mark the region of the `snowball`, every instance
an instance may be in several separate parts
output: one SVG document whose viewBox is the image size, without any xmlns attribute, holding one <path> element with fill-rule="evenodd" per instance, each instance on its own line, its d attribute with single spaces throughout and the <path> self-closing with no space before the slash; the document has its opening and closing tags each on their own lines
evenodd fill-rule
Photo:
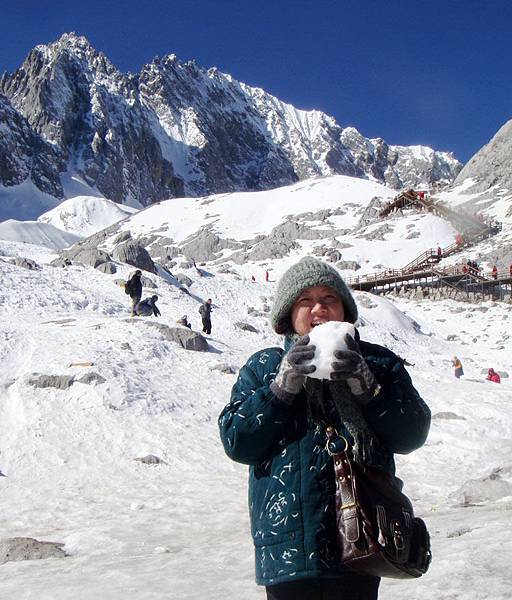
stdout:
<svg viewBox="0 0 512 600">
<path fill-rule="evenodd" d="M 345 335 L 348 333 L 351 337 L 355 338 L 355 328 L 351 323 L 335 321 L 331 321 L 315 326 L 309 334 L 310 343 L 316 347 L 315 356 L 308 364 L 316 365 L 316 370 L 307 376 L 318 379 L 330 379 L 330 374 L 332 370 L 332 364 L 335 360 L 334 356 L 334 352 L 338 350 L 346 350 Z"/>
</svg>

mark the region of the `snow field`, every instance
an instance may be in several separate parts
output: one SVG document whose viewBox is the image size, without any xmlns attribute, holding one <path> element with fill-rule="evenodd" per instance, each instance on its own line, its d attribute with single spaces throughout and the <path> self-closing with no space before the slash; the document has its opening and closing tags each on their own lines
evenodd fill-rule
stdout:
<svg viewBox="0 0 512 600">
<path fill-rule="evenodd" d="M 216 418 L 227 401 L 235 376 L 209 370 L 220 362 L 240 367 L 254 350 L 280 342 L 263 317 L 248 316 L 247 306 L 258 307 L 273 294 L 274 286 L 225 275 L 198 277 L 191 271 L 193 296 L 214 299 L 209 353 L 190 352 L 162 340 L 156 329 L 128 316 L 129 299 L 113 280 L 128 276 L 128 271 L 111 276 L 81 267 L 27 271 L 0 261 L 3 286 L 1 298 L 0 359 L 4 366 L 0 380 L 0 469 L 8 476 L 0 479 L 2 502 L 1 537 L 28 536 L 65 543 L 69 559 L 4 563 L 0 598 L 77 599 L 182 599 L 261 598 L 264 592 L 255 586 L 246 501 L 246 467 L 229 462 L 218 441 Z M 426 518 L 433 536 L 434 560 L 430 574 L 416 582 L 383 581 L 380 596 L 385 600 L 404 594 L 422 600 L 435 595 L 439 598 L 508 598 L 509 584 L 504 563 L 512 554 L 507 525 L 512 505 L 512 497 L 494 496 L 462 508 L 459 489 L 470 480 L 484 478 L 501 466 L 503 481 L 511 483 L 512 418 L 510 378 L 498 386 L 482 380 L 481 367 L 510 368 L 510 349 L 496 349 L 504 331 L 495 327 L 511 315 L 508 305 L 488 303 L 487 312 L 450 312 L 472 307 L 451 302 L 395 301 L 356 292 L 364 327 L 359 327 L 362 338 L 387 345 L 416 365 L 408 369 L 434 414 L 449 411 L 464 419 L 434 419 L 426 447 L 398 460 L 398 468 L 418 513 Z M 90 360 L 107 382 L 97 385 L 74 384 L 69 390 L 37 389 L 26 384 L 31 372 L 63 374 L 88 370 L 67 365 Z M 175 319 L 186 313 L 196 330 L 200 329 L 199 302 L 155 277 L 163 322 L 173 326 Z M 462 359 L 466 374 L 462 381 L 454 380 L 449 362 L 454 353 Z M 152 467 L 132 460 L 151 453 L 168 463 Z M 260 330 L 258 334 L 236 330 L 234 321 L 247 321 Z M 472 486 L 482 498 L 488 492 L 485 481 Z M 452 331 L 460 336 L 455 342 L 445 341 Z M 3 253 L 12 252 L 13 245 L 0 244 Z M 477 551 L 481 557 L 478 568 L 473 561 Z M 31 257 L 37 260 L 37 249 L 32 247 Z M 480 552 L 484 540 L 489 552 Z"/>
</svg>

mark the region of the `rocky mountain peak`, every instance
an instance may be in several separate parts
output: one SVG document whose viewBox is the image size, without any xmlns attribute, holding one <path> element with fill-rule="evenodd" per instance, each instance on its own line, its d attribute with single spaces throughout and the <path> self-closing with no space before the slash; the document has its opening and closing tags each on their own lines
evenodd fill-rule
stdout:
<svg viewBox="0 0 512 600">
<path fill-rule="evenodd" d="M 121 203 L 145 205 L 170 197 L 275 188 L 314 176 L 340 174 L 372 179 L 396 188 L 452 181 L 461 166 L 455 159 L 429 149 L 419 160 L 416 152 L 404 147 L 390 147 L 383 139 L 369 140 L 352 127 L 342 128 L 334 118 L 319 111 L 302 111 L 257 88 L 242 83 L 215 68 L 203 69 L 193 60 L 182 62 L 173 54 L 153 59 L 137 75 L 123 74 L 100 52 L 94 49 L 85 37 L 66 32 L 54 43 L 35 47 L 18 70 L 0 79 L 0 91 L 40 138 L 53 146 L 60 156 L 60 168 L 77 175 L 108 198 Z"/>
<path fill-rule="evenodd" d="M 512 161 L 512 119 L 502 126 L 492 139 L 475 154 L 460 172 L 455 181 L 454 186 L 461 184 L 468 179 L 473 179 L 473 184 L 466 192 L 477 193 L 485 192 L 493 186 L 497 186 L 504 190 L 512 191 L 512 172 L 510 168 Z"/>
</svg>

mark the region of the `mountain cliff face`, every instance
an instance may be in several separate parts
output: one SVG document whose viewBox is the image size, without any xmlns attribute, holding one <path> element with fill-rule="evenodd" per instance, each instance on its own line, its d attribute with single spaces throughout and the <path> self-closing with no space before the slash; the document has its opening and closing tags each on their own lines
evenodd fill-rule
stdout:
<svg viewBox="0 0 512 600">
<path fill-rule="evenodd" d="M 1 102 L 14 114 L 1 125 L 10 142 L 0 146 L 5 155 L 13 151 L 19 158 L 16 179 L 5 175 L 7 167 L 0 171 L 1 183 L 7 185 L 25 175 L 57 197 L 62 194 L 58 174 L 65 172 L 78 175 L 108 198 L 120 203 L 147 205 L 163 199 L 187 195 L 196 196 L 222 192 L 256 190 L 274 188 L 317 175 L 343 174 L 375 180 L 395 188 L 451 182 L 462 167 L 451 154 L 433 151 L 429 148 L 389 146 L 381 139 L 368 140 L 353 128 L 342 128 L 333 118 L 318 111 L 301 111 L 258 89 L 250 87 L 215 69 L 201 69 L 193 62 L 182 63 L 173 55 L 154 60 L 137 75 L 123 74 L 102 54 L 93 49 L 87 40 L 74 34 L 65 34 L 53 44 L 34 47 L 17 72 L 1 76 L 0 91 L 7 99 Z M 41 159 L 51 170 L 46 183 L 21 157 L 39 156 L 36 147 L 44 149 L 43 155 L 54 156 L 49 162 Z M 24 123 L 24 135 L 20 131 L 16 123 Z"/>
<path fill-rule="evenodd" d="M 466 192 L 479 193 L 486 191 L 495 185 L 504 190 L 512 191 L 512 172 L 511 168 L 512 160 L 512 119 L 503 125 L 493 138 L 474 155 L 461 171 L 454 182 L 455 187 L 471 177 L 475 183 Z"/>
<path fill-rule="evenodd" d="M 17 185 L 30 178 L 40 190 L 58 198 L 63 198 L 63 192 L 59 176 L 59 167 L 64 168 L 59 151 L 47 142 L 31 128 L 26 119 L 13 108 L 6 97 L 0 95 L 0 185 L 7 187 Z"/>
</svg>

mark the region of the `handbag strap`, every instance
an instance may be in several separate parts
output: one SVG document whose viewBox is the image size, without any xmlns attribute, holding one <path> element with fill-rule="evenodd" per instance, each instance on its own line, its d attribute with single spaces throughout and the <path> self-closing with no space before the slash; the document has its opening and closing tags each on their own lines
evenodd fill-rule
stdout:
<svg viewBox="0 0 512 600">
<path fill-rule="evenodd" d="M 339 496 L 336 500 L 337 504 L 336 509 L 339 518 L 343 519 L 345 536 L 347 540 L 352 543 L 356 543 L 359 539 L 361 534 L 354 484 L 354 477 L 353 466 L 348 453 L 348 442 L 345 437 L 340 436 L 332 425 L 326 428 L 327 439 L 326 450 L 332 457 L 334 463 L 335 479 Z M 340 447 L 340 442 L 344 447 L 341 451 Z"/>
</svg>

